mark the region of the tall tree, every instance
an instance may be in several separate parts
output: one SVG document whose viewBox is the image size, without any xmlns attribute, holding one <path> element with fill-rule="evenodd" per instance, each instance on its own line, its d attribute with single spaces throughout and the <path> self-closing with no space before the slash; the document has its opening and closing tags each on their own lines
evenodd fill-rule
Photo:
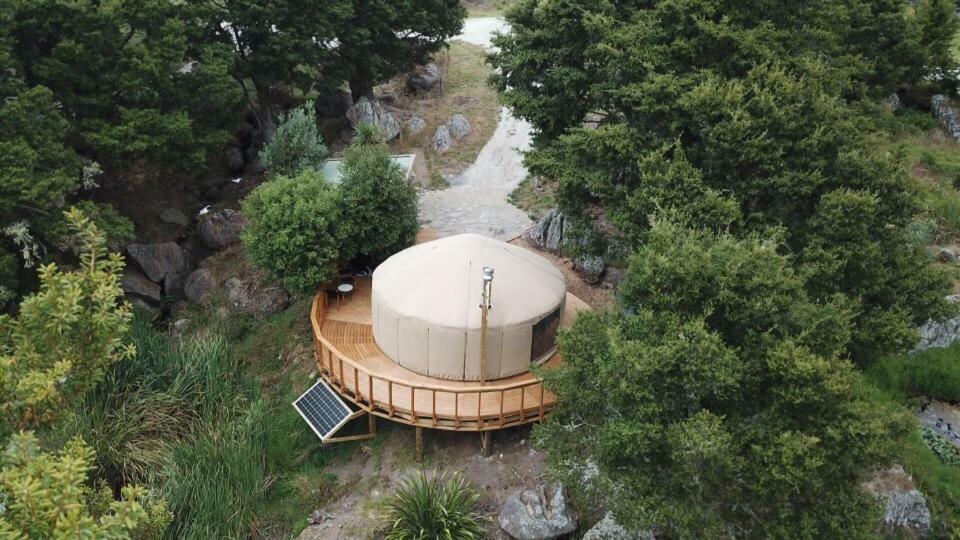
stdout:
<svg viewBox="0 0 960 540">
<path fill-rule="evenodd" d="M 443 47 L 447 39 L 459 33 L 467 12 L 459 0 L 351 0 L 349 16 L 338 24 L 333 73 L 339 78 L 348 82 L 354 99 L 371 95 L 374 86 L 427 61 L 431 55 Z"/>
<path fill-rule="evenodd" d="M 577 227 L 603 231 L 614 248 L 629 251 L 642 244 L 652 211 L 668 208 L 689 215 L 693 223 L 712 226 L 725 221 L 737 235 L 784 227 L 784 244 L 780 249 L 806 268 L 809 293 L 818 300 L 842 293 L 857 304 L 856 330 L 847 352 L 865 363 L 886 352 L 911 346 L 917 326 L 931 317 L 945 315 L 946 278 L 933 269 L 923 250 L 907 241 L 905 231 L 918 211 L 907 178 L 896 161 L 881 151 L 864 127 L 870 124 L 850 107 L 844 97 L 862 90 L 886 68 L 857 51 L 882 40 L 887 30 L 853 36 L 839 29 L 835 19 L 852 20 L 854 2 L 813 2 L 800 5 L 764 2 L 714 2 L 669 0 L 630 9 L 624 17 L 582 8 L 559 10 L 572 2 L 552 2 L 553 11 L 522 2 L 510 16 L 514 33 L 497 42 L 503 49 L 497 58 L 505 99 L 543 131 L 526 159 L 532 172 L 559 181 L 560 204 Z M 562 62 L 564 55 L 552 57 L 540 47 L 530 51 L 538 31 L 566 24 L 582 24 L 594 34 L 578 65 L 538 65 L 539 60 Z M 845 215 L 844 226 L 828 225 L 826 216 Z M 605 218 L 613 227 L 600 227 L 596 215 Z M 580 106 L 561 107 L 557 104 L 579 100 Z M 590 113 L 591 125 L 583 127 L 586 112 Z M 903 21 L 902 7 L 893 12 Z M 898 29 L 889 41 L 901 39 Z"/>
<path fill-rule="evenodd" d="M 128 166 L 132 160 L 151 159 L 153 166 L 186 169 L 203 164 L 209 151 L 225 143 L 227 136 L 225 129 L 236 113 L 240 93 L 229 81 L 229 49 L 221 45 L 208 45 L 200 39 L 196 7 L 173 0 L 138 0 L 127 2 L 100 2 L 92 0 L 8 0 L 12 11 L 8 30 L 15 67 L 27 87 L 44 86 L 51 90 L 71 127 L 70 146 L 101 163 L 106 168 Z"/>
<path fill-rule="evenodd" d="M 632 258 L 619 312 L 583 314 L 559 339 L 564 365 L 545 372 L 548 387 L 558 395 L 558 407 L 535 433 L 547 452 L 552 472 L 566 481 L 578 497 L 601 498 L 623 525 L 635 530 L 650 529 L 667 538 L 868 537 L 879 515 L 877 504 L 860 486 L 864 474 L 890 458 L 891 436 L 908 428 L 906 416 L 872 402 L 863 390 L 864 382 L 852 365 L 840 357 L 850 334 L 851 306 L 842 300 L 825 303 L 811 302 L 804 291 L 803 278 L 776 249 L 779 238 L 752 235 L 744 240 L 660 221 L 654 223 L 645 245 Z"/>
</svg>

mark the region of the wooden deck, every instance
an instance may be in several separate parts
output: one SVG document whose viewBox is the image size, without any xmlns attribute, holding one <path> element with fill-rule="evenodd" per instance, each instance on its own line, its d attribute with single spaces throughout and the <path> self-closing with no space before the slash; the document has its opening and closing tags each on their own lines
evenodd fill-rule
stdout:
<svg viewBox="0 0 960 540">
<path fill-rule="evenodd" d="M 429 377 L 409 370 L 394 362 L 379 349 L 372 336 L 370 294 L 372 281 L 368 278 L 358 280 L 353 296 L 338 302 L 322 292 L 315 296 L 311 314 L 317 362 L 321 376 L 345 398 L 364 410 L 382 417 L 416 426 L 447 430 L 480 431 L 500 429 L 539 420 L 554 406 L 556 399 L 531 372 L 484 383 L 453 381 Z M 568 293 L 562 326 L 571 325 L 577 311 L 588 308 L 585 303 Z M 556 354 L 543 365 L 548 368 L 557 365 L 561 358 Z"/>
</svg>

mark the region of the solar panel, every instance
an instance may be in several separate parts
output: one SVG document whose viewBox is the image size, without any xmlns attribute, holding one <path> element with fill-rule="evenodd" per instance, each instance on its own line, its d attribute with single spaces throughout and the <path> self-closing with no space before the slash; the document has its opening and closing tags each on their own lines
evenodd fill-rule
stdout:
<svg viewBox="0 0 960 540">
<path fill-rule="evenodd" d="M 299 413 L 323 442 L 327 439 L 348 421 L 353 413 L 340 397 L 322 380 L 318 380 L 318 382 L 300 396 L 293 404 Z"/>
</svg>

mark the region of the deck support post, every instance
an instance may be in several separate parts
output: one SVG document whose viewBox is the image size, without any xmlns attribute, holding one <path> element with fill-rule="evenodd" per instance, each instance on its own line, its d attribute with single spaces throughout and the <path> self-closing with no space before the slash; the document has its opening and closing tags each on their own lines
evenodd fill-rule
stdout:
<svg viewBox="0 0 960 540">
<path fill-rule="evenodd" d="M 372 412 L 368 412 L 368 426 L 370 434 L 375 435 L 376 433 L 376 416 Z"/>
<path fill-rule="evenodd" d="M 480 431 L 481 445 L 481 457 L 488 457 L 491 455 L 492 443 L 492 430 Z"/>
<path fill-rule="evenodd" d="M 417 459 L 419 463 L 423 463 L 424 459 L 424 446 L 423 431 L 423 427 L 419 426 L 415 426 L 415 435 L 416 449 Z"/>
</svg>

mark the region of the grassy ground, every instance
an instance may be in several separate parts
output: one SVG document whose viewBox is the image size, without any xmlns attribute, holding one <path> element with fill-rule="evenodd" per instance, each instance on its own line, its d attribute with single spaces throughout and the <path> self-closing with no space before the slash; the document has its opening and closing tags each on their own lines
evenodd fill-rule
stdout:
<svg viewBox="0 0 960 540">
<path fill-rule="evenodd" d="M 932 349 L 916 355 L 890 357 L 882 360 L 865 371 L 866 380 L 879 390 L 879 398 L 900 404 L 912 412 L 916 410 L 922 399 L 937 399 L 956 403 L 960 394 L 960 343 L 948 349 Z M 921 440 L 919 428 L 913 430 L 898 442 L 897 459 L 912 476 L 919 490 L 925 494 L 933 515 L 939 526 L 956 532 L 960 526 L 960 467 L 945 463 Z M 939 530 L 946 536 L 947 531 Z"/>
<path fill-rule="evenodd" d="M 508 199 L 510 203 L 524 211 L 535 221 L 543 217 L 551 209 L 557 206 L 555 194 L 556 185 L 550 182 L 528 177 L 510 194 Z"/>
<path fill-rule="evenodd" d="M 467 9 L 469 17 L 503 16 L 504 11 L 516 0 L 463 0 L 463 4 Z"/>
<path fill-rule="evenodd" d="M 443 74 L 444 80 L 442 91 L 438 88 L 423 96 L 408 95 L 404 90 L 400 80 L 377 88 L 377 94 L 392 96 L 398 108 L 425 119 L 426 127 L 414 136 L 404 132 L 399 140 L 392 144 L 391 151 L 399 153 L 422 151 L 426 162 L 428 183 L 440 189 L 446 185 L 442 178 L 452 176 L 461 172 L 475 160 L 481 148 L 490 138 L 498 123 L 500 107 L 495 90 L 486 83 L 493 71 L 486 61 L 486 53 L 482 47 L 452 40 L 449 50 L 438 54 L 435 59 Z M 471 133 L 461 141 L 455 141 L 453 146 L 445 153 L 439 154 L 432 149 L 432 139 L 436 129 L 456 113 L 464 114 L 471 126 Z"/>
</svg>

